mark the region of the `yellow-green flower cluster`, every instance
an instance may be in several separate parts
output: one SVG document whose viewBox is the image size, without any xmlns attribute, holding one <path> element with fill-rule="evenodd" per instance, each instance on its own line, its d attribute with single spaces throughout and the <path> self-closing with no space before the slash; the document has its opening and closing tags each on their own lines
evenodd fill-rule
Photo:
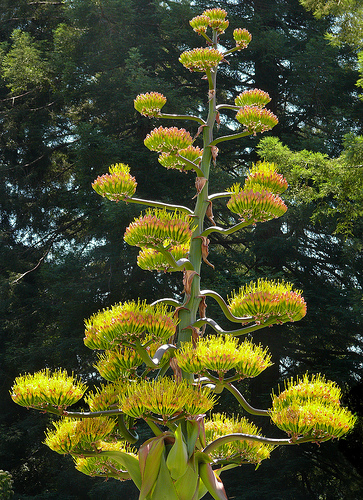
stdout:
<svg viewBox="0 0 363 500">
<path fill-rule="evenodd" d="M 245 29 L 240 28 L 236 28 L 233 33 L 233 37 L 235 41 L 237 49 L 240 50 L 246 48 L 250 42 L 252 38 L 251 34 Z"/>
<path fill-rule="evenodd" d="M 209 390 L 193 386 L 184 380 L 177 383 L 173 380 L 169 378 L 162 378 L 162 379 L 150 381 L 143 381 L 138 384 L 134 384 L 120 399 L 120 405 L 124 413 L 135 418 L 140 418 L 152 414 L 160 416 L 165 422 L 174 416 L 183 412 L 188 416 L 194 416 L 205 413 L 211 409 L 215 403 L 215 396 L 210 394 Z"/>
<path fill-rule="evenodd" d="M 179 129 L 176 127 L 165 128 L 161 126 L 154 129 L 145 137 L 144 143 L 147 148 L 153 151 L 169 153 L 176 153 L 180 150 L 184 149 L 191 145 L 193 141 L 192 137 L 189 132 L 184 129 Z"/>
<path fill-rule="evenodd" d="M 318 441 L 334 438 L 340 438 L 351 430 L 355 425 L 356 417 L 340 405 L 341 390 L 334 382 L 327 381 L 319 375 L 310 377 L 306 376 L 296 382 L 292 380 L 286 385 L 286 389 L 278 395 L 273 395 L 272 400 L 271 418 L 275 425 L 286 432 L 294 439 L 303 436 Z"/>
<path fill-rule="evenodd" d="M 249 172 L 245 181 L 244 190 L 251 190 L 261 193 L 265 191 L 277 194 L 283 193 L 288 188 L 288 184 L 285 178 L 277 172 L 277 167 L 274 163 L 264 162 L 259 162 L 255 165 L 252 168 Z"/>
<path fill-rule="evenodd" d="M 55 429 L 47 429 L 46 438 L 44 442 L 50 449 L 60 454 L 72 453 L 73 454 L 81 454 L 83 452 L 96 450 L 98 441 L 102 440 L 111 434 L 115 426 L 115 421 L 104 417 L 99 417 L 95 418 L 86 418 L 82 420 L 77 420 L 69 418 L 65 418 L 53 423 Z"/>
<path fill-rule="evenodd" d="M 173 154 L 165 153 L 160 154 L 158 160 L 160 164 L 164 167 L 168 169 L 177 169 L 182 171 L 194 169 L 191 164 L 184 161 L 183 157 L 191 162 L 196 163 L 197 167 L 203 152 L 199 147 L 195 147 L 190 145 L 187 148 L 179 150 L 178 152 Z"/>
<path fill-rule="evenodd" d="M 137 111 L 141 114 L 148 117 L 158 117 L 160 114 L 162 108 L 165 104 L 167 100 L 165 96 L 157 92 L 147 93 L 138 95 L 134 100 L 134 106 Z"/>
<path fill-rule="evenodd" d="M 145 270 L 165 272 L 170 268 L 170 264 L 167 260 L 163 254 L 156 250 L 151 248 L 145 248 L 139 252 L 137 259 L 137 263 L 140 268 Z M 189 251 L 190 243 L 186 243 L 188 244 L 179 245 L 172 247 L 168 250 L 176 262 L 177 261 L 182 258 L 187 258 Z"/>
<path fill-rule="evenodd" d="M 122 382 L 107 384 L 108 385 L 102 384 L 100 388 L 96 388 L 95 393 L 91 392 L 88 392 L 85 401 L 89 407 L 91 412 L 101 411 L 105 411 L 111 409 L 118 408 L 119 404 L 119 396 L 127 390 L 127 381 L 120 381 Z"/>
<path fill-rule="evenodd" d="M 202 14 L 193 18 L 190 22 L 190 24 L 194 31 L 199 34 L 206 33 L 208 27 L 220 34 L 224 33 L 230 23 L 226 19 L 227 13 L 224 9 L 218 8 L 214 8 L 205 10 Z"/>
<path fill-rule="evenodd" d="M 278 119 L 271 111 L 261 107 L 254 105 L 252 106 L 245 106 L 241 108 L 236 114 L 236 118 L 241 124 L 245 126 L 246 131 L 254 134 L 262 133 L 271 129 L 278 123 Z"/>
<path fill-rule="evenodd" d="M 267 320 L 273 320 L 274 323 L 282 323 L 290 321 L 297 321 L 303 318 L 306 313 L 306 304 L 299 290 L 293 290 L 291 284 L 272 280 L 259 279 L 257 283 L 253 282 L 243 287 L 229 299 L 229 309 L 234 316 L 241 317 L 248 316 L 253 318 L 256 323 L 263 323 Z"/>
<path fill-rule="evenodd" d="M 283 176 L 277 173 L 275 164 L 267 162 L 259 162 L 250 169 L 242 189 L 239 183 L 234 185 L 228 190 L 233 194 L 227 204 L 229 209 L 240 216 L 241 220 L 252 224 L 265 221 L 282 216 L 286 212 L 287 208 L 279 194 L 286 190 L 287 183 Z"/>
<path fill-rule="evenodd" d="M 14 402 L 24 407 L 38 409 L 43 409 L 50 405 L 58 409 L 62 410 L 69 406 L 74 404 L 81 399 L 86 390 L 86 386 L 81 382 L 76 380 L 73 376 L 69 376 L 65 370 L 59 370 L 51 373 L 49 369 L 45 369 L 33 374 L 27 374 L 16 378 L 11 392 L 11 396 Z"/>
<path fill-rule="evenodd" d="M 76 469 L 84 474 L 94 477 L 112 477 L 119 480 L 124 480 L 130 478 L 127 471 L 120 470 L 120 463 L 113 459 L 103 455 L 88 457 L 74 457 L 75 467 Z M 137 450 L 123 442 L 112 442 L 110 443 L 102 441 L 98 443 L 98 449 L 103 452 L 108 451 L 113 451 L 125 453 L 137 459 Z"/>
<path fill-rule="evenodd" d="M 193 222 L 189 215 L 185 213 L 177 211 L 168 211 L 164 209 L 148 209 L 146 213 L 133 221 L 126 229 L 124 239 L 131 246 L 158 248 L 162 247 L 166 248 L 170 246 L 176 246 L 188 243 L 191 239 Z"/>
<path fill-rule="evenodd" d="M 136 368 L 142 364 L 142 359 L 134 349 L 128 348 L 123 346 L 98 356 L 98 362 L 94 365 L 95 367 L 103 378 L 111 382 L 115 382 L 121 378 L 126 378 L 131 376 L 131 372 L 135 372 Z"/>
<path fill-rule="evenodd" d="M 231 212 L 238 214 L 242 222 L 247 222 L 251 224 L 254 224 L 258 222 L 264 222 L 281 216 L 286 212 L 287 207 L 283 201 L 279 196 L 267 191 L 255 192 L 251 189 L 246 191 L 245 190 L 233 193 L 227 204 L 227 206 Z"/>
<path fill-rule="evenodd" d="M 93 189 L 100 195 L 107 198 L 112 201 L 124 200 L 133 196 L 136 190 L 137 183 L 134 177 L 130 175 L 130 170 L 129 166 L 121 163 L 109 166 L 109 174 L 105 174 L 97 177 L 97 178 L 92 184 Z"/>
<path fill-rule="evenodd" d="M 199 339 L 195 348 L 191 342 L 184 343 L 180 350 L 177 351 L 175 355 L 179 366 L 184 372 L 191 373 L 203 374 L 208 370 L 217 372 L 221 380 L 228 371 L 233 370 L 238 374 L 240 378 L 255 377 L 272 364 L 270 356 L 265 349 L 246 340 L 240 344 L 237 338 L 228 335 L 224 337 L 218 336 L 211 336 Z"/>
<path fill-rule="evenodd" d="M 273 451 L 274 447 L 268 444 L 241 438 L 240 440 L 228 442 L 223 444 L 210 453 L 211 457 L 216 460 L 228 460 L 234 463 L 249 463 L 260 464 L 261 461 L 270 457 L 270 453 Z M 221 414 L 214 414 L 212 420 L 206 420 L 205 425 L 206 442 L 209 444 L 219 438 L 229 434 L 241 433 L 250 435 L 261 436 L 260 431 L 255 425 L 244 418 L 229 418 L 225 415 Z"/>
<path fill-rule="evenodd" d="M 110 349 L 115 348 L 119 345 L 132 343 L 138 340 L 144 340 L 164 343 L 168 339 L 173 336 L 178 322 L 171 311 L 163 304 L 149 305 L 145 302 L 141 302 L 129 301 L 131 302 L 120 303 L 93 315 L 90 319 L 86 320 L 85 338 L 84 342 L 86 346 L 92 349 Z"/>
<path fill-rule="evenodd" d="M 195 49 L 188 51 L 183 52 L 180 56 L 179 60 L 183 66 L 191 71 L 204 72 L 209 71 L 217 67 L 223 58 L 223 54 L 216 49 L 212 48 L 195 48 Z"/>
<path fill-rule="evenodd" d="M 256 88 L 255 89 L 247 90 L 239 94 L 235 99 L 235 105 L 240 107 L 249 106 L 254 106 L 262 108 L 271 101 L 271 99 L 268 93 Z"/>
</svg>

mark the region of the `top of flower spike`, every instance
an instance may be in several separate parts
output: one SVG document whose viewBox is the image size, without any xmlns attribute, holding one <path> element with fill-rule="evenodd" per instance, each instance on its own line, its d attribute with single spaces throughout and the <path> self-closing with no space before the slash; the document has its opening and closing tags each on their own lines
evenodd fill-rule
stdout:
<svg viewBox="0 0 363 500">
<path fill-rule="evenodd" d="M 134 106 L 137 111 L 143 115 L 149 117 L 156 117 L 160 115 L 161 108 L 164 106 L 167 100 L 165 96 L 157 92 L 150 92 L 152 93 L 141 94 L 137 96 L 134 100 Z"/>
<path fill-rule="evenodd" d="M 277 167 L 274 163 L 264 162 L 257 162 L 248 173 L 243 190 L 251 190 L 260 192 L 263 190 L 276 194 L 281 194 L 287 189 L 288 185 L 287 181 L 282 175 L 277 173 Z"/>
<path fill-rule="evenodd" d="M 216 8 L 205 10 L 202 14 L 193 18 L 190 22 L 191 27 L 199 34 L 206 33 L 208 27 L 210 27 L 214 30 L 219 34 L 225 33 L 224 32 L 229 25 L 229 21 L 225 19 L 227 15 L 227 13 L 224 9 Z"/>
</svg>

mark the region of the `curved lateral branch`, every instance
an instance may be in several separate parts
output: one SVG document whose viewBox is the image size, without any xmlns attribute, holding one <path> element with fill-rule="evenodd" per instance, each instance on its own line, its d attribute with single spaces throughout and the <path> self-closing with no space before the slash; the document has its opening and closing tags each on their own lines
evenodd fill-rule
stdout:
<svg viewBox="0 0 363 500">
<path fill-rule="evenodd" d="M 210 146 L 214 146 L 222 142 L 238 139 L 252 134 L 250 133 L 252 132 L 246 131 L 240 133 L 223 136 L 220 137 L 216 139 L 210 143 Z"/>
<path fill-rule="evenodd" d="M 204 173 L 203 172 L 195 163 L 191 161 L 179 154 L 176 156 L 192 168 L 196 173 L 199 177 L 204 177 Z"/>
<path fill-rule="evenodd" d="M 240 323 L 248 321 L 252 321 L 254 319 L 251 317 L 235 317 L 230 311 L 225 301 L 224 300 L 218 293 L 211 290 L 202 290 L 201 293 L 202 296 L 207 296 L 213 298 L 219 305 L 226 318 L 232 322 Z"/>
<path fill-rule="evenodd" d="M 215 193 L 209 196 L 208 197 L 208 201 L 212 201 L 216 199 L 222 198 L 231 197 L 232 193 L 230 192 L 222 192 L 220 193 Z"/>
<path fill-rule="evenodd" d="M 124 201 L 127 203 L 134 203 L 148 206 L 158 208 L 164 208 L 170 210 L 178 210 L 185 213 L 192 215 L 193 215 L 193 211 L 187 207 L 183 206 L 170 204 L 143 199 L 135 198 L 131 197 L 133 198 L 126 198 L 122 201 Z"/>
<path fill-rule="evenodd" d="M 265 323 L 261 324 L 254 324 L 250 326 L 245 326 L 240 329 L 227 331 L 223 330 L 215 321 L 209 318 L 201 318 L 195 322 L 190 326 L 200 328 L 202 325 L 207 324 L 211 326 L 217 333 L 221 334 L 238 336 L 252 332 L 273 324 L 273 322 L 266 321 Z"/>
<path fill-rule="evenodd" d="M 264 416 L 269 416 L 269 411 L 267 410 L 257 409 L 251 406 L 246 400 L 236 387 L 231 384 L 224 384 L 223 386 L 233 394 L 233 395 L 245 410 L 249 413 L 253 415 Z"/>
<path fill-rule="evenodd" d="M 232 105 L 226 104 L 221 104 L 216 106 L 216 110 L 218 110 L 218 111 L 222 109 L 229 109 L 237 111 L 242 108 L 241 107 L 241 106 Z"/>
<path fill-rule="evenodd" d="M 219 447 L 226 443 L 234 441 L 244 440 L 255 441 L 276 446 L 287 445 L 293 445 L 312 441 L 311 438 L 302 437 L 295 440 L 291 440 L 290 438 L 280 439 L 263 437 L 263 436 L 252 435 L 241 433 L 237 433 L 233 434 L 229 434 L 218 438 L 203 449 L 203 452 L 208 454 L 212 452 Z"/>
<path fill-rule="evenodd" d="M 246 220 L 235 225 L 230 228 L 226 229 L 221 228 L 217 226 L 212 226 L 208 228 L 201 233 L 201 236 L 208 236 L 210 233 L 215 232 L 219 234 L 229 235 L 239 230 L 252 224 L 254 223 Z"/>
<path fill-rule="evenodd" d="M 161 253 L 162 253 L 165 258 L 170 265 L 171 267 L 167 270 L 171 272 L 174 271 L 181 271 L 185 269 L 188 270 L 194 270 L 193 266 L 189 260 L 185 258 L 182 258 L 177 261 L 175 261 L 175 260 L 169 251 L 165 248 L 160 246 L 161 247 L 156 247 L 157 250 Z"/>
<path fill-rule="evenodd" d="M 151 303 L 152 306 L 157 304 L 160 303 L 161 303 L 172 306 L 177 308 L 182 306 L 183 305 L 176 300 L 172 298 L 161 298 L 163 299 L 159 299 Z"/>
<path fill-rule="evenodd" d="M 171 114 L 162 113 L 158 114 L 157 118 L 175 119 L 190 120 L 196 121 L 199 123 L 203 125 L 205 124 L 205 121 L 201 118 L 194 115 L 183 115 Z"/>
</svg>

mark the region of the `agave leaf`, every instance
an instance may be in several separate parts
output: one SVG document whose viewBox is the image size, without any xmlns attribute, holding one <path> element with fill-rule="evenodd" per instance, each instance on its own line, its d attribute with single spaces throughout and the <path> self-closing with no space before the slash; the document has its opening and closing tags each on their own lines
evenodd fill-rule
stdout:
<svg viewBox="0 0 363 500">
<path fill-rule="evenodd" d="M 176 480 L 185 474 L 188 464 L 188 450 L 184 440 L 181 424 L 180 423 L 174 433 L 175 437 L 175 441 L 167 457 L 166 464 L 170 472 L 172 479 Z"/>
</svg>

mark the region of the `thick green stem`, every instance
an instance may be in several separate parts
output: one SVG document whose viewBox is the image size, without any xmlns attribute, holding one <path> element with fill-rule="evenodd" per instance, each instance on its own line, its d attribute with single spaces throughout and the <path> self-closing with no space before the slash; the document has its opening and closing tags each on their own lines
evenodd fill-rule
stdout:
<svg viewBox="0 0 363 500">
<path fill-rule="evenodd" d="M 261 416 L 269 416 L 269 411 L 267 410 L 257 409 L 253 407 L 249 404 L 238 390 L 231 384 L 224 384 L 225 388 L 230 391 L 237 400 L 246 411 L 251 414 Z"/>
</svg>

